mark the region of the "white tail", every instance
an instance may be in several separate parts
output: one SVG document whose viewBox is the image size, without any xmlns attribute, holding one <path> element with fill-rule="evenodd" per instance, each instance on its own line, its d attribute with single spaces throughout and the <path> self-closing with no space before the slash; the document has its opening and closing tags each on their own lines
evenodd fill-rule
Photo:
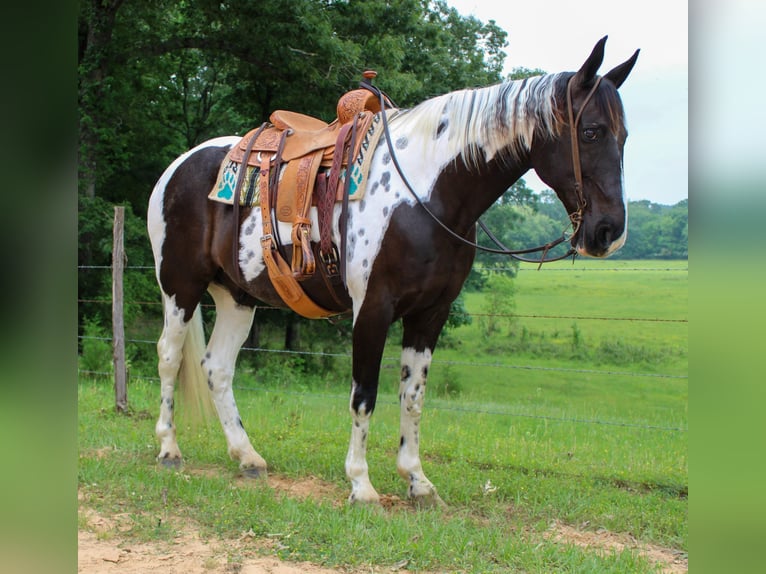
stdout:
<svg viewBox="0 0 766 574">
<path fill-rule="evenodd" d="M 189 423 L 194 424 L 207 424 L 215 413 L 215 408 L 210 395 L 207 377 L 201 365 L 206 345 L 200 308 L 198 305 L 190 322 L 184 342 L 182 353 L 182 360 L 179 372 L 179 397 L 183 410 Z"/>
</svg>

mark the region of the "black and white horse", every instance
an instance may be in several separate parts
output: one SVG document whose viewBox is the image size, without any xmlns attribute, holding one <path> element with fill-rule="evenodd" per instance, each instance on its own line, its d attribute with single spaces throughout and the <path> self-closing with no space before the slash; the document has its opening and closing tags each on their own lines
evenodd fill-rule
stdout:
<svg viewBox="0 0 766 574">
<path fill-rule="evenodd" d="M 401 318 L 403 325 L 400 390 L 400 431 L 397 470 L 409 485 L 408 496 L 420 503 L 440 502 L 435 488 L 423 472 L 419 451 L 419 428 L 429 368 L 437 340 L 472 265 L 476 248 L 454 236 L 475 240 L 477 219 L 518 179 L 531 168 L 555 191 L 575 224 L 571 244 L 581 256 L 606 257 L 625 242 L 627 218 L 622 173 L 626 133 L 623 108 L 617 91 L 632 69 L 639 52 L 601 77 L 596 74 L 604 55 L 604 37 L 577 72 L 556 73 L 487 87 L 453 92 L 428 100 L 391 118 L 389 143 L 384 136 L 375 150 L 363 200 L 350 202 L 347 221 L 346 278 L 353 314 L 352 374 L 350 403 L 351 437 L 344 468 L 351 483 L 350 502 L 375 503 L 380 499 L 369 478 L 366 451 L 371 416 L 375 408 L 381 361 L 389 325 Z M 239 222 L 233 221 L 233 207 L 208 200 L 223 158 L 240 137 L 222 137 L 205 142 L 176 159 L 164 172 L 155 187 L 149 203 L 148 224 L 164 306 L 164 326 L 158 345 L 162 402 L 156 432 L 160 442 L 159 462 L 170 467 L 182 462 L 173 421 L 174 387 L 181 363 L 197 368 L 203 385 L 208 386 L 225 434 L 229 453 L 247 476 L 265 475 L 267 464 L 252 446 L 241 420 L 231 387 L 237 355 L 251 328 L 256 301 L 285 306 L 270 282 L 261 251 L 262 220 L 260 207 L 241 209 Z M 197 309 L 205 290 L 211 294 L 216 306 L 216 321 L 206 349 Z M 314 301 L 329 308 L 334 304 L 322 281 L 307 280 L 302 286 Z M 334 213 L 333 240 L 339 246 L 339 206 Z M 234 232 L 239 232 L 238 257 L 232 252 Z M 316 214 L 312 213 L 314 241 L 318 241 Z M 281 223 L 283 237 L 290 237 L 290 228 Z M 392 162 L 392 150 L 401 171 Z"/>
</svg>

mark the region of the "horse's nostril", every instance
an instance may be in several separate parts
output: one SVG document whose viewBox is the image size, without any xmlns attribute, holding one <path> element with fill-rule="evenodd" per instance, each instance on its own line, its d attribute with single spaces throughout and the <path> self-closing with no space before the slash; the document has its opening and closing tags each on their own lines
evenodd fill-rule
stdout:
<svg viewBox="0 0 766 574">
<path fill-rule="evenodd" d="M 597 244 L 601 247 L 605 249 L 612 243 L 613 231 L 612 226 L 608 223 L 603 223 L 598 226 L 596 233 Z"/>
</svg>

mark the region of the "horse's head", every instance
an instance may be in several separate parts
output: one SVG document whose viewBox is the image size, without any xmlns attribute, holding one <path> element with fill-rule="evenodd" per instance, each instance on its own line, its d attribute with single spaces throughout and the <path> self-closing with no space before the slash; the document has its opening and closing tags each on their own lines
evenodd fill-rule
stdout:
<svg viewBox="0 0 766 574">
<path fill-rule="evenodd" d="M 554 190 L 572 218 L 576 230 L 571 241 L 579 254 L 594 257 L 606 257 L 624 245 L 627 232 L 627 209 L 623 187 L 623 150 L 627 135 L 622 104 L 617 91 L 633 68 L 638 55 L 638 50 L 625 62 L 601 77 L 596 76 L 603 59 L 606 36 L 596 46 L 579 71 L 572 75 L 562 75 L 562 83 L 556 89 L 556 100 L 562 128 L 555 135 L 535 136 L 530 155 L 533 167 L 541 179 Z"/>
</svg>

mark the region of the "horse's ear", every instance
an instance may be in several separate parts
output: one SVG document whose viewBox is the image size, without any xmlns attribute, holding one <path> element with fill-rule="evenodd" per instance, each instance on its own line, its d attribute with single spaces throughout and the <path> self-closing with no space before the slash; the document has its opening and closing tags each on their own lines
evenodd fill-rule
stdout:
<svg viewBox="0 0 766 574">
<path fill-rule="evenodd" d="M 635 64 L 640 50 L 636 50 L 632 57 L 625 62 L 617 66 L 608 72 L 604 77 L 609 80 L 614 84 L 615 88 L 619 88 L 623 83 L 631 71 Z"/>
<path fill-rule="evenodd" d="M 608 36 L 604 36 L 594 47 L 590 55 L 574 77 L 574 85 L 586 88 L 590 87 L 595 80 L 597 72 L 603 60 L 606 40 Z"/>
</svg>

